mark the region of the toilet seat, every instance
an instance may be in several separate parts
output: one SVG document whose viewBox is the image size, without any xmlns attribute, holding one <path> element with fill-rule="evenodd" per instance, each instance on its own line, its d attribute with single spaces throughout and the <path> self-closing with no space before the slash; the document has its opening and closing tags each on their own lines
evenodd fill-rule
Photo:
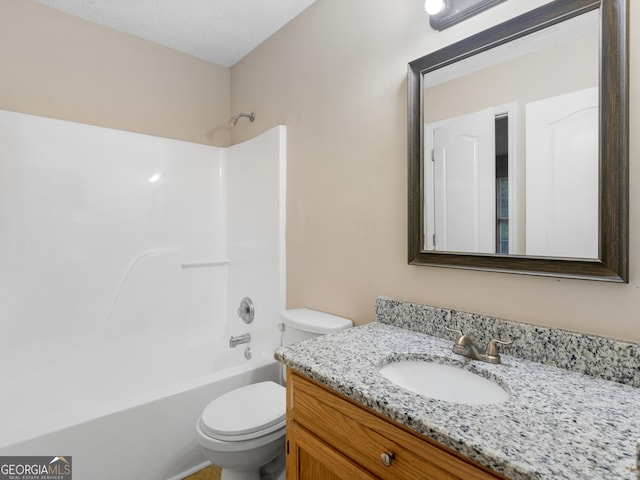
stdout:
<svg viewBox="0 0 640 480">
<path fill-rule="evenodd" d="M 277 430 L 285 428 L 286 416 L 286 389 L 272 381 L 260 382 L 262 383 L 251 384 L 231 391 L 215 399 L 205 408 L 199 421 L 199 426 L 204 433 L 214 439 L 231 442 L 252 439 L 266 435 Z"/>
</svg>

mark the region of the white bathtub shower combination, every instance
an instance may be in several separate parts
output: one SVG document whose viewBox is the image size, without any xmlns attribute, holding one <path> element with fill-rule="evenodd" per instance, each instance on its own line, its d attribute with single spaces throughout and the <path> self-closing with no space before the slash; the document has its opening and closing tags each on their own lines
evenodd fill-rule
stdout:
<svg viewBox="0 0 640 480">
<path fill-rule="evenodd" d="M 0 455 L 72 455 L 74 479 L 174 479 L 205 461 L 195 439 L 195 423 L 204 406 L 216 396 L 246 383 L 278 378 L 279 371 L 271 355 L 281 338 L 277 326 L 284 303 L 284 219 L 285 127 L 277 127 L 250 141 L 224 149 L 14 113 L 0 111 L 0 350 Z M 235 312 L 243 296 L 255 303 L 255 321 L 246 326 Z M 228 337 L 250 332 L 252 359 L 245 359 L 245 344 L 230 350 Z"/>
</svg>

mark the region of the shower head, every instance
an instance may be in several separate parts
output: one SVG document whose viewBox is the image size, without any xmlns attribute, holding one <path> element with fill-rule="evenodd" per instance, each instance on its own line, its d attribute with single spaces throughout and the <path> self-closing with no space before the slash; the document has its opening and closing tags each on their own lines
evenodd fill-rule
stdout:
<svg viewBox="0 0 640 480">
<path fill-rule="evenodd" d="M 253 113 L 248 114 L 244 113 L 240 113 L 235 115 L 229 120 L 228 125 L 231 127 L 235 127 L 238 121 L 241 117 L 247 117 L 252 123 L 255 119 L 255 113 L 251 112 Z"/>
</svg>

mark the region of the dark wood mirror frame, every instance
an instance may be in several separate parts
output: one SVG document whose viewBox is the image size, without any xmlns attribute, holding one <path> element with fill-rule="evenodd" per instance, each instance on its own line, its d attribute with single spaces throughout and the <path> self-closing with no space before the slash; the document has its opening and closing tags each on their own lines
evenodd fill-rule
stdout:
<svg viewBox="0 0 640 480">
<path fill-rule="evenodd" d="M 557 0 L 409 63 L 408 85 L 408 264 L 597 280 L 616 282 L 628 282 L 628 83 L 628 0 Z M 600 164 L 599 259 L 590 260 L 510 255 L 471 254 L 425 251 L 422 247 L 424 243 L 423 212 L 423 97 L 422 78 L 427 73 L 576 16 L 599 8 L 601 12 L 600 89 L 600 127 L 599 152 Z"/>
</svg>

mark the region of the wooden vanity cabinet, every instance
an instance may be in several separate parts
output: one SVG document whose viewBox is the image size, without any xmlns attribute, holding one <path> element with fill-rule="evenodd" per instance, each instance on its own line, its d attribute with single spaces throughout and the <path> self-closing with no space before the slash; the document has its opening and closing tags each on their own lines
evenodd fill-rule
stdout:
<svg viewBox="0 0 640 480">
<path fill-rule="evenodd" d="M 401 480 L 475 480 L 506 479 L 496 473 L 362 406 L 289 369 L 287 375 L 287 480 L 339 480 L 378 479 Z"/>
</svg>

